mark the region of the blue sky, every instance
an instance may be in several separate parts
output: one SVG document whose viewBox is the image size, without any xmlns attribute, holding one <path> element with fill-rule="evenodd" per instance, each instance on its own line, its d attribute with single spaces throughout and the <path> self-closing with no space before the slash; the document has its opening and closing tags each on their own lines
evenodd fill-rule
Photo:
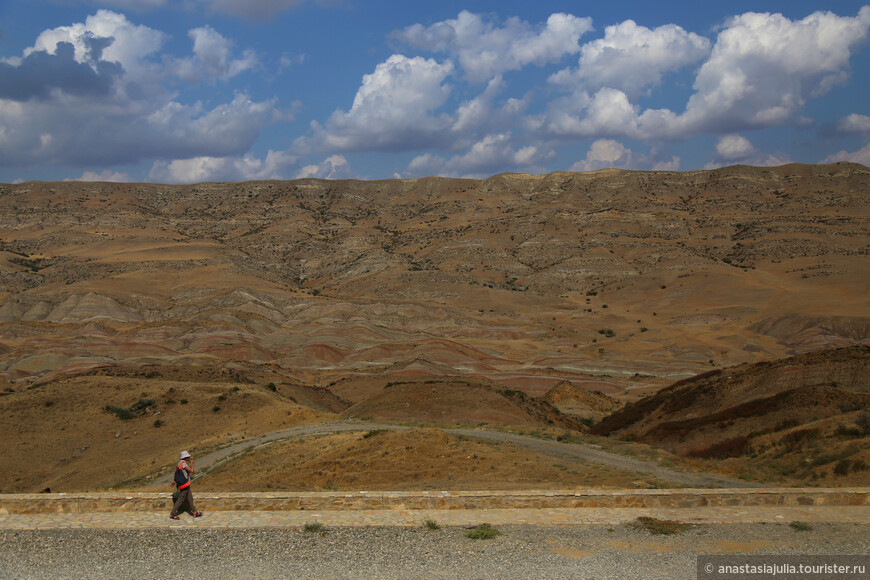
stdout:
<svg viewBox="0 0 870 580">
<path fill-rule="evenodd" d="M 0 6 L 0 182 L 74 179 L 179 183 L 308 177 L 372 179 L 432 175 L 481 177 L 508 171 L 536 173 L 607 168 L 691 170 L 735 164 L 771 165 L 851 160 L 870 166 L 870 5 L 850 1 L 660 2 L 638 1 L 584 2 L 570 1 L 435 2 L 332 0 L 5 0 Z"/>
</svg>

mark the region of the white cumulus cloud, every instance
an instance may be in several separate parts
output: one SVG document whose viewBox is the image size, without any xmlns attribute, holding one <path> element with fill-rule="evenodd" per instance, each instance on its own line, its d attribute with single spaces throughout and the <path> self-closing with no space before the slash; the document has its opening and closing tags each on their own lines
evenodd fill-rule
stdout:
<svg viewBox="0 0 870 580">
<path fill-rule="evenodd" d="M 92 171 L 85 171 L 80 178 L 67 179 L 64 181 L 76 181 L 99 182 L 131 182 L 130 176 L 126 173 L 116 172 L 109 170 L 105 170 L 99 173 Z"/>
<path fill-rule="evenodd" d="M 826 92 L 834 85 L 847 79 L 851 52 L 866 38 L 870 21 L 870 6 L 861 9 L 857 17 L 841 17 L 829 12 L 816 12 L 801 20 L 793 21 L 780 14 L 748 13 L 733 18 L 719 35 L 710 57 L 701 68 L 694 84 L 696 92 L 690 99 L 681 122 L 689 129 L 696 131 L 736 130 L 780 125 L 795 121 L 809 100 Z"/>
<path fill-rule="evenodd" d="M 701 60 L 709 54 L 711 44 L 709 40 L 673 24 L 651 29 L 638 25 L 630 19 L 620 24 L 606 27 L 604 38 L 592 41 L 582 46 L 578 69 L 565 69 L 552 76 L 550 82 L 566 86 L 576 86 L 590 92 L 606 87 L 618 89 L 636 98 L 646 86 L 659 84 L 664 73 L 676 71 Z"/>
<path fill-rule="evenodd" d="M 870 166 L 870 142 L 856 152 L 849 152 L 845 150 L 839 152 L 831 155 L 822 160 L 822 163 L 833 163 L 839 161 L 847 161 L 862 164 L 866 166 Z"/>
<path fill-rule="evenodd" d="M 717 142 L 715 159 L 706 165 L 704 169 L 711 169 L 732 164 L 742 164 L 758 166 L 777 166 L 786 164 L 791 162 L 790 157 L 782 153 L 767 154 L 760 151 L 746 138 L 738 134 L 729 134 L 721 137 Z"/>
<path fill-rule="evenodd" d="M 579 49 L 579 38 L 592 29 L 591 19 L 560 13 L 552 14 L 544 26 L 534 26 L 518 18 L 509 18 L 502 28 L 485 20 L 482 16 L 463 10 L 456 19 L 442 21 L 428 27 L 416 24 L 394 33 L 395 37 L 412 47 L 434 52 L 446 52 L 455 57 L 469 79 L 473 81 L 485 81 L 507 71 L 520 69 L 529 64 L 542 65 L 560 60 L 564 55 L 577 53 Z"/>
<path fill-rule="evenodd" d="M 747 138 L 737 134 L 729 134 L 720 138 L 716 147 L 716 153 L 722 159 L 727 161 L 746 158 L 757 153 L 755 148 Z"/>
<path fill-rule="evenodd" d="M 823 94 L 836 84 L 848 78 L 850 59 L 854 50 L 866 39 L 870 22 L 870 6 L 861 9 L 856 17 L 842 17 L 829 12 L 817 12 L 795 22 L 780 14 L 748 13 L 734 17 L 719 34 L 709 57 L 701 66 L 693 86 L 695 91 L 682 114 L 668 109 L 641 109 L 624 90 L 606 87 L 592 95 L 581 83 L 567 83 L 572 76 L 567 72 L 553 80 L 563 80 L 574 93 L 551 103 L 547 114 L 536 122 L 539 127 L 556 136 L 605 137 L 625 136 L 646 139 L 687 139 L 703 133 L 726 134 L 743 130 L 804 123 L 802 113 L 808 101 Z M 613 56 L 615 67 L 606 73 L 609 79 L 632 74 L 634 65 L 631 59 Z M 590 74 L 598 82 L 602 82 L 604 73 L 593 68 Z M 621 86 L 627 89 L 637 89 L 636 81 L 623 81 Z"/>
<path fill-rule="evenodd" d="M 108 167 L 155 159 L 181 159 L 238 156 L 248 151 L 263 127 L 283 117 L 275 99 L 259 102 L 240 92 L 230 101 L 207 108 L 198 101 L 189 104 L 163 83 L 170 72 L 165 63 L 174 61 L 161 53 L 165 35 L 157 30 L 130 22 L 124 15 L 101 9 L 84 21 L 43 31 L 22 55 L 0 63 L 0 80 L 17 79 L 13 93 L 0 87 L 0 166 L 59 164 Z M 193 31 L 195 63 L 203 77 L 228 77 L 251 65 L 251 60 L 230 58 L 229 41 L 210 28 Z"/>
<path fill-rule="evenodd" d="M 591 96 L 584 92 L 579 92 L 569 97 L 555 101 L 551 104 L 546 126 L 547 132 L 560 137 L 641 137 L 637 108 L 623 91 L 611 88 L 603 88 Z"/>
<path fill-rule="evenodd" d="M 81 63 L 93 60 L 91 38 L 111 39 L 110 43 L 101 51 L 100 60 L 108 62 L 117 62 L 123 67 L 127 79 L 141 82 L 152 80 L 157 71 L 156 65 L 149 60 L 150 56 L 158 52 L 166 38 L 164 33 L 143 25 L 136 25 L 130 22 L 125 15 L 106 10 L 100 10 L 95 14 L 87 17 L 85 22 L 45 30 L 37 38 L 33 46 L 24 50 L 24 57 L 39 50 L 54 55 L 59 43 L 70 43 L 74 46 L 76 60 Z"/>
<path fill-rule="evenodd" d="M 858 114 L 851 114 L 838 121 L 837 126 L 838 130 L 845 133 L 853 133 L 870 132 L 870 116 Z"/>
<path fill-rule="evenodd" d="M 585 159 L 575 163 L 570 167 L 570 171 L 591 171 L 608 168 L 631 168 L 633 161 L 633 156 L 632 151 L 619 142 L 611 139 L 601 139 L 593 142 L 588 151 Z"/>
<path fill-rule="evenodd" d="M 535 172 L 540 171 L 536 164 L 555 156 L 555 150 L 542 144 L 517 145 L 510 133 L 487 134 L 469 146 L 466 151 L 448 158 L 430 153 L 426 153 L 416 157 L 410 162 L 404 175 L 406 177 L 416 177 L 435 174 L 459 177 L 484 177 L 498 171 L 522 171 Z"/>
<path fill-rule="evenodd" d="M 444 131 L 453 123 L 447 115 L 435 113 L 445 102 L 452 88 L 444 82 L 453 70 L 452 62 L 439 63 L 435 60 L 396 54 L 377 66 L 372 74 L 365 75 L 349 111 L 338 110 L 332 114 L 324 125 L 312 122 L 312 136 L 297 139 L 293 149 L 304 153 L 321 151 L 334 152 L 361 150 L 399 151 L 408 148 L 424 148 L 445 139 Z"/>
<path fill-rule="evenodd" d="M 299 160 L 286 152 L 270 151 L 263 160 L 252 155 L 220 157 L 203 156 L 169 161 L 155 161 L 149 175 L 150 181 L 166 183 L 197 183 L 211 181 L 233 181 L 275 179 L 285 179 L 289 176 L 285 173 Z"/>
<path fill-rule="evenodd" d="M 319 164 L 306 165 L 297 172 L 295 176 L 297 178 L 341 179 L 352 177 L 350 166 L 346 158 L 341 155 L 332 155 Z"/>
<path fill-rule="evenodd" d="M 258 65 L 258 59 L 253 50 L 245 50 L 241 58 L 235 59 L 231 57 L 233 43 L 209 26 L 205 26 L 190 30 L 188 34 L 193 41 L 193 56 L 181 58 L 168 57 L 166 60 L 167 72 L 187 82 L 198 82 L 204 79 L 221 79 L 226 80 Z"/>
<path fill-rule="evenodd" d="M 680 171 L 681 158 L 677 156 L 672 156 L 669 160 L 665 160 L 656 162 L 652 165 L 652 170 L 657 171 Z"/>
</svg>

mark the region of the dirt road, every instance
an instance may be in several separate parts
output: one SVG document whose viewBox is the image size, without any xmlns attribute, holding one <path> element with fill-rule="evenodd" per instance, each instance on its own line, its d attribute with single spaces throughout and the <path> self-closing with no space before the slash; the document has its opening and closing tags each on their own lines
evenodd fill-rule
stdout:
<svg viewBox="0 0 870 580">
<path fill-rule="evenodd" d="M 709 474 L 677 471 L 663 467 L 651 461 L 636 459 L 609 452 L 591 445 L 549 440 L 523 435 L 488 430 L 446 428 L 445 432 L 451 435 L 463 436 L 487 441 L 511 443 L 541 454 L 562 460 L 598 463 L 617 469 L 652 476 L 662 481 L 693 487 L 705 488 L 766 487 L 761 484 Z M 240 441 L 196 458 L 198 473 L 194 479 L 205 475 L 213 468 L 261 446 L 288 439 L 349 431 L 368 431 L 377 429 L 392 430 L 407 430 L 413 427 L 372 423 L 349 422 L 312 425 L 277 431 Z M 144 488 L 164 487 L 170 484 L 172 476 L 171 472 L 158 476 Z"/>
</svg>

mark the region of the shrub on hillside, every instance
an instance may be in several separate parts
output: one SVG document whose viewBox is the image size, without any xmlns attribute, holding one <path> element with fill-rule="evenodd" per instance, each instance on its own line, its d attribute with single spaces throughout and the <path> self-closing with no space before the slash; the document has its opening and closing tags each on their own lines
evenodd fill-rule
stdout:
<svg viewBox="0 0 870 580">
<path fill-rule="evenodd" d="M 140 416 L 144 414 L 148 408 L 154 405 L 155 401 L 152 399 L 141 399 L 129 407 L 129 412 L 136 416 Z"/>
<path fill-rule="evenodd" d="M 856 460 L 846 459 L 841 459 L 836 465 L 833 470 L 836 475 L 844 476 L 849 474 L 850 472 L 854 473 L 867 470 L 869 466 L 861 459 Z"/>
<path fill-rule="evenodd" d="M 126 409 L 111 405 L 107 405 L 104 407 L 104 411 L 116 414 L 120 419 L 124 420 L 128 420 L 132 419 L 136 416 Z"/>
<path fill-rule="evenodd" d="M 712 444 L 708 446 L 695 449 L 686 453 L 686 457 L 708 458 L 706 459 L 720 458 L 737 457 L 741 455 L 746 451 L 749 439 L 745 436 L 739 436 Z"/>
<path fill-rule="evenodd" d="M 841 438 L 860 438 L 863 434 L 860 428 L 854 428 L 848 427 L 843 424 L 839 424 L 836 431 L 836 435 Z"/>
<path fill-rule="evenodd" d="M 154 406 L 155 402 L 153 399 L 141 399 L 128 408 L 126 409 L 112 405 L 107 405 L 103 408 L 105 412 L 113 413 L 123 420 L 130 420 L 136 417 L 144 415 L 148 408 Z"/>
<path fill-rule="evenodd" d="M 790 432 L 783 436 L 782 442 L 788 450 L 793 450 L 798 448 L 807 443 L 814 441 L 819 438 L 819 429 L 803 429 Z"/>
</svg>

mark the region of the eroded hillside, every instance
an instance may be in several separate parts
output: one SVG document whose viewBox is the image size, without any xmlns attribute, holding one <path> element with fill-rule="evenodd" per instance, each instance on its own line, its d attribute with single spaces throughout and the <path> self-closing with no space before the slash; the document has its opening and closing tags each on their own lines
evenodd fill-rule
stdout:
<svg viewBox="0 0 870 580">
<path fill-rule="evenodd" d="M 458 376 L 491 381 L 538 396 L 567 379 L 576 386 L 629 399 L 715 367 L 754 362 L 822 348 L 867 343 L 870 332 L 868 230 L 869 169 L 844 163 L 824 166 L 737 167 L 685 173 L 612 171 L 498 176 L 479 181 L 435 178 L 365 182 L 308 180 L 183 186 L 100 183 L 29 183 L 0 186 L 0 377 L 11 389 L 95 367 L 156 365 L 261 369 L 296 385 L 323 386 L 374 376 Z"/>
<path fill-rule="evenodd" d="M 863 485 L 870 465 L 870 347 L 861 346 L 812 352 L 778 360 L 712 371 L 685 381 L 680 381 L 611 415 L 593 427 L 593 433 L 637 441 L 662 447 L 683 456 L 714 460 L 719 463 L 717 469 L 731 470 L 754 479 L 840 485 Z"/>
</svg>

